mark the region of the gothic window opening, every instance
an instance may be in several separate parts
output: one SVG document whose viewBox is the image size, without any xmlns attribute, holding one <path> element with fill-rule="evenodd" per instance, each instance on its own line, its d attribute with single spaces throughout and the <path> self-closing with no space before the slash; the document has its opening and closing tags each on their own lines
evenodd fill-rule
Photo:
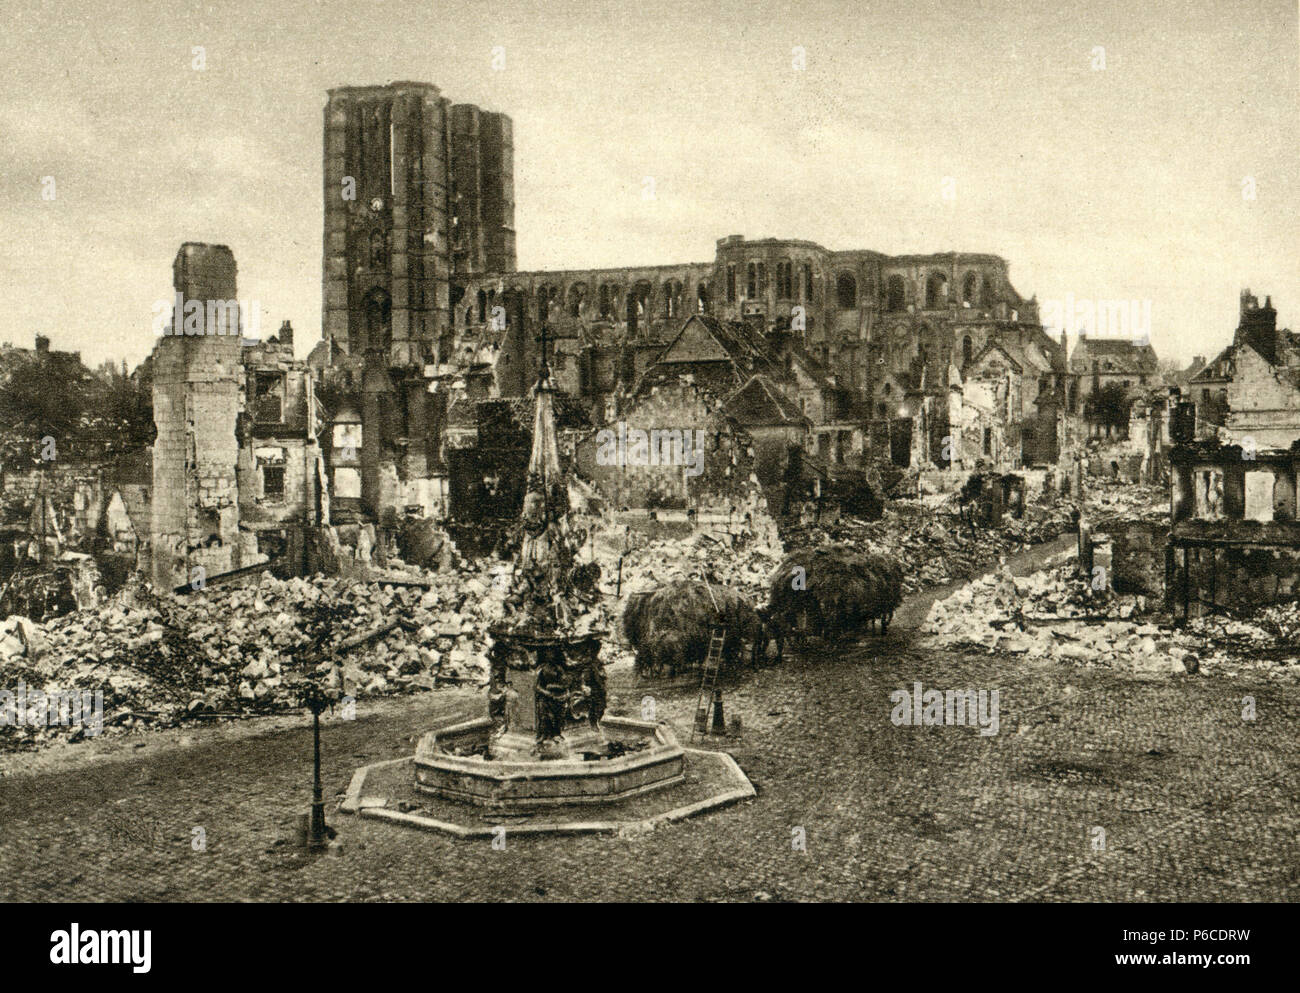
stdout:
<svg viewBox="0 0 1300 993">
<path fill-rule="evenodd" d="M 893 275 L 888 278 L 886 285 L 886 310 L 893 312 L 897 312 L 905 310 L 905 284 L 902 275 Z"/>
<path fill-rule="evenodd" d="M 854 309 L 857 305 L 857 288 L 855 278 L 850 274 L 845 273 L 838 276 L 836 282 L 836 296 L 839 309 Z"/>
<path fill-rule="evenodd" d="M 793 263 L 787 260 L 778 263 L 777 270 L 777 295 L 779 299 L 786 300 L 794 298 L 793 279 Z"/>
<path fill-rule="evenodd" d="M 586 287 L 585 283 L 579 282 L 572 285 L 568 292 L 568 311 L 570 316 L 575 318 L 580 317 L 585 304 Z"/>
<path fill-rule="evenodd" d="M 926 309 L 941 309 L 947 305 L 947 279 L 942 273 L 932 273 L 928 278 L 926 284 Z"/>
</svg>

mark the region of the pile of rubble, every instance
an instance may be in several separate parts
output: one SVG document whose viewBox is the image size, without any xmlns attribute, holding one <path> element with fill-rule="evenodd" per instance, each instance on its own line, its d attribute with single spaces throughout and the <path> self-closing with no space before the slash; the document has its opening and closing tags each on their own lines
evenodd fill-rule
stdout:
<svg viewBox="0 0 1300 993">
<path fill-rule="evenodd" d="M 1143 673 L 1176 673 L 1256 667 L 1274 670 L 1293 664 L 1292 673 L 1300 676 L 1300 661 L 1293 658 L 1264 659 L 1257 649 L 1267 637 L 1260 627 L 1208 618 L 1178 630 L 1147 615 L 1152 606 L 1144 596 L 1116 594 L 1108 590 L 1093 590 L 1071 562 L 1016 579 L 1004 568 L 965 585 L 952 595 L 933 604 L 923 626 L 929 648 L 985 648 L 991 652 Z"/>
<path fill-rule="evenodd" d="M 1052 539 L 1072 529 L 1070 507 L 1064 503 L 1031 507 L 1022 521 L 1007 516 L 999 527 L 988 529 L 972 526 L 960 520 L 951 494 L 941 506 L 900 501 L 888 506 L 881 520 L 869 523 L 845 518 L 833 523 L 805 525 L 789 529 L 784 536 L 789 547 L 815 547 L 826 544 L 840 544 L 887 553 L 904 564 L 904 593 L 908 595 L 921 590 L 977 575 L 1004 556 Z"/>
<path fill-rule="evenodd" d="M 254 586 L 206 589 L 182 598 L 162 598 L 143 586 L 129 587 L 101 610 L 76 612 L 39 626 L 23 618 L 8 618 L 0 632 L 0 667 L 6 683 L 51 692 L 58 689 L 103 690 L 105 722 L 114 726 L 173 722 L 185 716 L 233 716 L 297 706 L 285 674 L 304 656 L 303 615 L 326 608 L 347 694 L 358 696 L 414 691 L 441 683 L 477 683 L 487 679 L 487 626 L 500 619 L 510 564 L 488 561 L 472 571 L 442 574 L 426 573 L 422 584 L 366 583 L 321 577 L 280 580 L 265 572 Z M 23 726 L 0 729 L 0 747 L 17 747 L 68 729 Z"/>
<path fill-rule="evenodd" d="M 1089 480 L 1085 485 L 1085 511 L 1087 519 L 1094 531 L 1104 531 L 1108 522 L 1137 520 L 1156 522 L 1168 519 L 1170 499 L 1168 488 L 1141 484 L 1125 484 L 1115 480 Z"/>
<path fill-rule="evenodd" d="M 611 527 L 598 535 L 593 549 L 602 569 L 600 587 L 607 600 L 613 601 L 618 594 L 625 598 L 629 593 L 649 591 L 671 581 L 705 578 L 729 587 L 749 598 L 757 606 L 766 602 L 768 579 L 785 551 L 773 523 L 764 516 L 759 516 L 754 524 L 731 533 L 721 530 L 702 529 L 682 539 L 648 539 L 641 535 L 622 533 Z"/>
</svg>

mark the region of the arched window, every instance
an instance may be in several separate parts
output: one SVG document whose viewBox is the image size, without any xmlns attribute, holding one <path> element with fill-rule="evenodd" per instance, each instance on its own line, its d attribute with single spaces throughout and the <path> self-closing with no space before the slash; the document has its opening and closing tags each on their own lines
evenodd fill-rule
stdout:
<svg viewBox="0 0 1300 993">
<path fill-rule="evenodd" d="M 941 273 L 931 273 L 926 282 L 926 309 L 941 309 L 947 305 L 947 278 Z"/>
<path fill-rule="evenodd" d="M 584 282 L 576 282 L 569 287 L 568 294 L 568 312 L 570 316 L 576 318 L 580 317 L 584 307 L 587 288 Z"/>
<path fill-rule="evenodd" d="M 836 278 L 836 292 L 837 304 L 840 309 L 854 309 L 857 305 L 857 286 L 855 278 L 851 274 L 843 273 Z"/>
<path fill-rule="evenodd" d="M 803 263 L 803 298 L 805 302 L 811 302 L 813 297 L 813 271 L 810 263 Z"/>
<path fill-rule="evenodd" d="M 486 322 L 487 318 L 487 312 L 488 300 L 486 292 L 480 289 L 476 294 L 477 310 L 477 323 L 482 324 Z"/>
<path fill-rule="evenodd" d="M 758 265 L 754 262 L 749 262 L 747 269 L 747 299 L 755 299 L 758 295 Z"/>
<path fill-rule="evenodd" d="M 641 281 L 635 284 L 627 294 L 626 303 L 626 320 L 628 333 L 636 333 L 641 328 L 645 319 L 649 313 L 652 288 L 648 282 Z"/>
<path fill-rule="evenodd" d="M 556 287 L 544 284 L 538 288 L 537 293 L 538 319 L 545 322 L 549 317 L 552 304 L 556 299 L 558 295 L 558 291 Z"/>
<path fill-rule="evenodd" d="M 990 309 L 994 307 L 996 303 L 996 295 L 991 280 L 985 279 L 982 286 L 981 303 L 982 307 Z"/>
<path fill-rule="evenodd" d="M 963 281 L 962 298 L 963 302 L 974 306 L 977 301 L 978 278 L 976 272 L 969 272 L 965 274 Z"/>
<path fill-rule="evenodd" d="M 777 295 L 779 299 L 787 300 L 794 298 L 793 279 L 793 263 L 785 259 L 777 264 Z"/>
<path fill-rule="evenodd" d="M 963 340 L 962 348 L 963 360 L 963 364 L 969 364 L 973 358 L 973 342 L 970 335 L 966 335 Z"/>
<path fill-rule="evenodd" d="M 886 285 L 886 309 L 892 312 L 903 311 L 905 307 L 905 284 L 902 275 L 893 275 L 888 278 Z"/>
<path fill-rule="evenodd" d="M 886 397 L 890 396 L 892 393 L 892 386 L 890 382 L 886 381 L 883 388 L 883 392 Z"/>
<path fill-rule="evenodd" d="M 701 314 L 707 314 L 710 310 L 710 304 L 709 289 L 706 283 L 701 282 L 697 286 L 697 312 Z"/>
<path fill-rule="evenodd" d="M 388 295 L 381 290 L 375 290 L 368 295 L 365 301 L 366 338 L 363 351 L 382 351 L 387 353 L 391 346 L 391 304 Z"/>
<path fill-rule="evenodd" d="M 681 306 L 682 284 L 675 280 L 669 280 L 663 285 L 664 309 L 664 317 L 669 318 L 674 318 L 680 315 Z"/>
<path fill-rule="evenodd" d="M 732 303 L 736 302 L 737 294 L 737 277 L 735 264 L 729 264 L 726 268 L 726 296 L 727 302 Z"/>
</svg>

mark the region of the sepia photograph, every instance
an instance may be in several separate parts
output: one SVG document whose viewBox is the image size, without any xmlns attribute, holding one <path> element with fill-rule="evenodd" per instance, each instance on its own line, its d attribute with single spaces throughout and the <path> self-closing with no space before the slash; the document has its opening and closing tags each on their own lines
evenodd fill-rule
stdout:
<svg viewBox="0 0 1300 993">
<path fill-rule="evenodd" d="M 1300 898 L 1300 15 L 1296 0 L 1033 0 L 553 1 L 8 0 L 0 48 L 0 676 L 0 903 L 42 906 L 39 933 L 20 952 L 36 966 L 162 974 L 163 929 L 282 925 L 229 904 L 926 904 L 931 928 L 1026 918 L 1072 933 L 1098 969 L 1179 966 L 1238 979 L 1261 959 L 1238 908 Z M 345 919 L 304 907 L 313 945 Z"/>
</svg>

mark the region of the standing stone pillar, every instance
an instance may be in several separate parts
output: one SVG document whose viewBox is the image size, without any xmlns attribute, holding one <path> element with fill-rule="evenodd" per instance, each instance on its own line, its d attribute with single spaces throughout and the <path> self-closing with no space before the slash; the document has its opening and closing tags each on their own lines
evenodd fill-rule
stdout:
<svg viewBox="0 0 1300 993">
<path fill-rule="evenodd" d="M 1246 502 L 1245 497 L 1245 470 L 1243 465 L 1234 463 L 1226 467 L 1224 471 L 1224 516 L 1229 519 L 1240 520 L 1244 518 Z"/>
<path fill-rule="evenodd" d="M 1175 465 L 1173 469 L 1171 491 L 1171 522 L 1175 523 L 1188 519 L 1193 516 L 1195 499 L 1192 478 L 1192 470 L 1190 466 L 1184 465 Z"/>
<path fill-rule="evenodd" d="M 1276 521 L 1293 522 L 1296 518 L 1296 478 L 1294 466 L 1290 464 L 1277 466 L 1273 491 L 1274 509 L 1273 516 Z"/>
</svg>

